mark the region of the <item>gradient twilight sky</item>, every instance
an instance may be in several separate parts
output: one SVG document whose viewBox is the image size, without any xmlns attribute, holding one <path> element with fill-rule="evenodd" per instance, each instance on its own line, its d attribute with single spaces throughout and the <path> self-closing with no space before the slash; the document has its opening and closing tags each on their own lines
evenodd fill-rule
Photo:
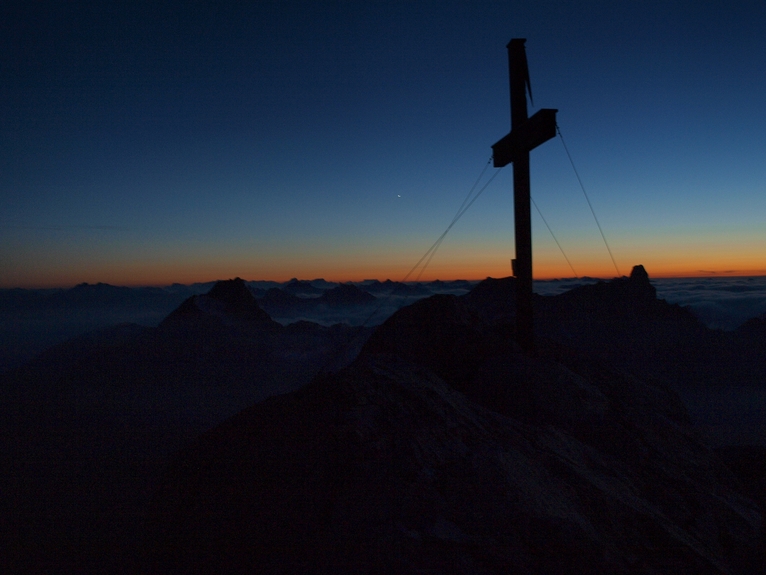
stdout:
<svg viewBox="0 0 766 575">
<path fill-rule="evenodd" d="M 490 146 L 510 130 L 506 43 L 513 37 L 525 37 L 535 106 L 559 109 L 558 122 L 622 274 L 641 262 L 652 276 L 766 274 L 766 1 L 711 1 L 295 2 L 103 2 L 3 2 L 0 17 L 0 287 L 66 286 L 99 281 L 124 285 L 187 283 L 239 276 L 248 279 L 325 278 L 329 280 L 401 279 L 447 226 L 492 153 Z M 509 276 L 513 244 L 512 167 L 502 171 L 451 232 L 421 279 L 472 279 Z M 531 153 L 532 195 L 579 275 L 613 277 L 616 273 L 558 137 Z M 573 275 L 538 214 L 533 211 L 533 257 L 536 278 L 569 277 Z"/>
</svg>

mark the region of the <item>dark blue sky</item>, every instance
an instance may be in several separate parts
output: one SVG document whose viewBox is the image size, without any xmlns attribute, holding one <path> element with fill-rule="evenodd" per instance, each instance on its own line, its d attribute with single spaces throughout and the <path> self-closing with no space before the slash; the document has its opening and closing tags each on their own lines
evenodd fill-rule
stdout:
<svg viewBox="0 0 766 575">
<path fill-rule="evenodd" d="M 202 281 L 239 275 L 248 279 L 403 277 L 447 225 L 490 156 L 490 146 L 510 130 L 506 44 L 512 37 L 525 37 L 535 106 L 559 108 L 558 122 L 623 274 L 640 262 L 655 276 L 713 273 L 766 274 L 766 2 L 676 2 L 176 2 L 6 3 L 0 10 L 0 276 L 1 286 L 70 285 L 83 281 L 135 284 Z M 504 169 L 447 238 L 423 278 L 508 276 L 513 249 L 511 167 Z M 615 272 L 558 138 L 532 152 L 532 194 L 579 274 L 613 276 Z M 540 218 L 533 213 L 535 270 L 538 277 L 573 275 Z"/>
</svg>

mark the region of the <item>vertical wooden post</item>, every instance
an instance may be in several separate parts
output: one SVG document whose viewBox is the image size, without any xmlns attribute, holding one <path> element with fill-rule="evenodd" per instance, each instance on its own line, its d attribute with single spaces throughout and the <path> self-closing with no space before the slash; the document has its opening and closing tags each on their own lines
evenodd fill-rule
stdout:
<svg viewBox="0 0 766 575">
<path fill-rule="evenodd" d="M 524 351 L 531 352 L 534 348 L 533 317 L 533 307 L 531 217 L 529 151 L 524 149 L 518 153 L 513 163 L 514 211 L 516 266 L 515 272 L 516 280 L 516 332 L 517 342 Z M 527 64 L 523 39 L 513 39 L 507 46 L 508 51 L 511 105 L 511 130 L 518 130 L 528 119 L 526 94 L 528 82 Z"/>
<path fill-rule="evenodd" d="M 509 62 L 511 112 L 511 133 L 492 146 L 495 167 L 501 167 L 513 162 L 515 244 L 516 257 L 513 265 L 516 278 L 516 340 L 524 351 L 531 353 L 534 349 L 532 269 L 531 214 L 529 151 L 556 135 L 555 109 L 541 109 L 529 119 L 527 112 L 526 90 L 531 91 L 524 43 L 526 39 L 512 39 L 507 46 Z"/>
</svg>

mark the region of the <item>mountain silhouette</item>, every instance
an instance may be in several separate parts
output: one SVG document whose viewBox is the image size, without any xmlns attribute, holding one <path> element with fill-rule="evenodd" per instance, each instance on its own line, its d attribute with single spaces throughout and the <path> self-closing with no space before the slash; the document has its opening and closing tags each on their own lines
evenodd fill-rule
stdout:
<svg viewBox="0 0 766 575">
<path fill-rule="evenodd" d="M 169 456 L 186 442 L 244 408 L 267 397 L 302 387 L 321 369 L 337 369 L 351 362 L 371 330 L 339 325 L 327 327 L 306 321 L 287 326 L 278 325 L 260 308 L 242 279 L 216 282 L 207 293 L 188 297 L 155 328 L 126 323 L 86 334 L 50 348 L 22 367 L 0 376 L 0 480 L 0 538 L 4 543 L 0 569 L 4 573 L 76 572 L 81 573 L 137 573 L 144 572 L 141 537 L 149 497 Z"/>
<path fill-rule="evenodd" d="M 243 280 L 236 278 L 232 280 L 218 281 L 207 294 L 190 296 L 160 324 L 161 328 L 181 322 L 195 322 L 206 321 L 218 322 L 228 325 L 232 325 L 242 322 L 266 324 L 276 328 L 279 324 L 271 319 L 269 315 L 260 308 L 255 298 Z"/>
<path fill-rule="evenodd" d="M 257 388 L 286 391 L 292 386 L 300 386 L 332 356 L 360 334 L 359 329 L 341 325 L 327 327 L 311 322 L 283 326 L 270 318 L 240 278 L 215 283 L 207 293 L 188 297 L 155 328 L 124 324 L 90 333 L 51 348 L 8 377 L 30 381 L 59 382 L 59 386 L 76 385 L 104 385 L 146 383 L 161 386 L 207 385 L 240 388 L 250 386 Z M 367 336 L 363 336 L 348 349 L 358 350 Z"/>
<path fill-rule="evenodd" d="M 433 296 L 398 311 L 376 330 L 353 363 L 333 374 L 322 374 L 302 389 L 255 404 L 199 438 L 177 456 L 154 497 L 148 525 L 153 573 L 460 573 L 754 573 L 763 567 L 763 509 L 754 489 L 745 488 L 718 455 L 700 440 L 674 387 L 681 379 L 676 365 L 700 356 L 700 350 L 684 350 L 703 335 L 702 347 L 725 345 L 684 310 L 657 299 L 644 269 L 639 267 L 627 278 L 586 286 L 560 296 L 535 299 L 538 328 L 536 354 L 523 354 L 513 340 L 513 279 L 486 280 L 465 297 Z"/>
</svg>

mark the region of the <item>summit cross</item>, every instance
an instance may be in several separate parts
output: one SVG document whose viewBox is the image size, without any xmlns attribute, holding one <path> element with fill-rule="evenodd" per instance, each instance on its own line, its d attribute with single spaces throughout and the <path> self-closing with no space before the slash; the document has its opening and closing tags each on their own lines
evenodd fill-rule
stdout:
<svg viewBox="0 0 766 575">
<path fill-rule="evenodd" d="M 534 349 L 532 273 L 531 211 L 530 186 L 529 152 L 556 135 L 556 109 L 541 109 L 532 116 L 528 118 L 526 94 L 528 90 L 531 102 L 532 96 L 524 43 L 527 39 L 512 39 L 507 46 L 509 63 L 511 115 L 511 132 L 492 146 L 494 167 L 502 167 L 513 162 L 515 238 L 516 257 L 512 262 L 513 274 L 516 278 L 516 339 L 522 350 L 531 354 Z"/>
</svg>

